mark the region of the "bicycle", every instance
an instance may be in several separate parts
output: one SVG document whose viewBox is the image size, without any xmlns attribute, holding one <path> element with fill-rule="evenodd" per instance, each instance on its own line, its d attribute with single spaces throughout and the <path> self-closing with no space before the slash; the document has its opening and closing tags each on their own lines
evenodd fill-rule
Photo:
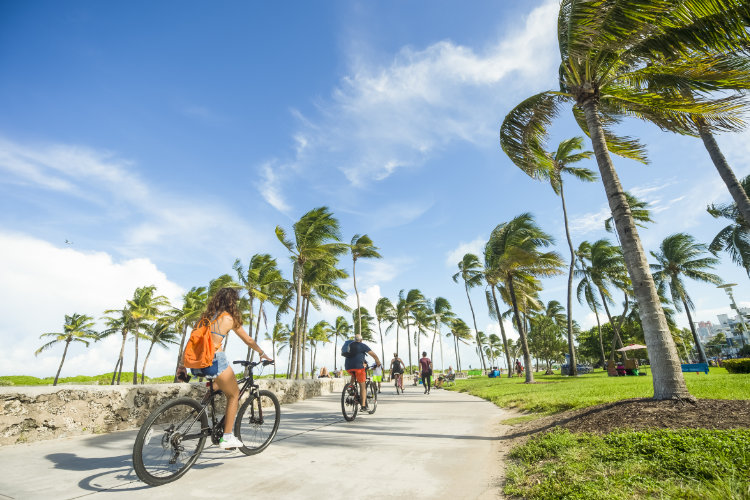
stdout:
<svg viewBox="0 0 750 500">
<path fill-rule="evenodd" d="M 215 397 L 223 392 L 214 388 L 212 378 L 206 384 L 208 390 L 200 402 L 190 397 L 178 398 L 164 403 L 151 413 L 139 430 L 134 444 L 132 458 L 135 471 L 138 477 L 148 485 L 159 486 L 174 481 L 182 476 L 194 465 L 203 449 L 206 439 L 210 437 L 213 444 L 218 445 L 224 431 L 224 416 L 217 420 Z M 249 391 L 249 397 L 240 405 L 234 425 L 234 433 L 245 445 L 239 449 L 244 455 L 255 455 L 266 449 L 276 435 L 280 420 L 280 404 L 274 393 L 260 389 L 253 376 L 253 368 L 259 365 L 266 366 L 274 361 L 250 362 L 242 360 L 232 362 L 246 367 L 247 375 L 238 381 L 241 386 L 239 397 Z M 212 422 L 209 426 L 209 413 Z"/>
<path fill-rule="evenodd" d="M 361 401 L 359 383 L 350 381 L 343 388 L 341 401 L 342 411 L 344 417 L 346 421 L 353 421 L 356 417 L 358 413 Z M 375 365 L 367 367 L 366 389 L 367 409 L 368 414 L 374 414 L 377 406 L 377 390 L 376 385 L 372 383 L 369 370 L 375 367 Z"/>
<path fill-rule="evenodd" d="M 402 394 L 404 393 L 403 382 L 403 374 L 398 372 L 393 374 L 393 378 L 395 382 L 395 385 L 397 394 Z"/>
</svg>

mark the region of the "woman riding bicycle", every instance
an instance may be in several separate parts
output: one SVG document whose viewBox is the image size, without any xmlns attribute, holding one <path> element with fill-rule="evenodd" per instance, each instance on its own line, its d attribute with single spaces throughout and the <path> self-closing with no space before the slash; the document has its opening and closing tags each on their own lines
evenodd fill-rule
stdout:
<svg viewBox="0 0 750 500">
<path fill-rule="evenodd" d="M 398 382 L 401 390 L 403 391 L 403 375 L 405 368 L 403 361 L 398 357 L 398 353 L 394 353 L 394 357 L 391 361 L 390 372 L 391 370 L 391 380 L 398 376 Z"/>
<path fill-rule="evenodd" d="M 244 343 L 254 350 L 259 353 L 261 359 L 271 360 L 243 328 L 241 314 L 238 308 L 239 292 L 234 288 L 222 288 L 210 299 L 201 319 L 208 319 L 211 323 L 211 331 L 214 345 L 216 349 L 212 365 L 202 369 L 191 369 L 193 375 L 207 377 L 214 377 L 215 384 L 226 395 L 227 401 L 224 423 L 224 434 L 219 444 L 220 448 L 225 449 L 235 448 L 244 446 L 240 440 L 233 435 L 234 420 L 238 409 L 239 389 L 235 375 L 227 360 L 222 344 L 229 331 L 233 330 Z M 182 365 L 177 371 L 185 374 L 185 369 Z"/>
</svg>

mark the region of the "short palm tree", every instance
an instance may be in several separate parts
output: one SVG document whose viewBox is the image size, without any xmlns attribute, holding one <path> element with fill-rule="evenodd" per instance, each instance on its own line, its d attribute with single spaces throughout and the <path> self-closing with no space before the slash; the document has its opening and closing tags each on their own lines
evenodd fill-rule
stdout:
<svg viewBox="0 0 750 500">
<path fill-rule="evenodd" d="M 265 339 L 271 342 L 272 346 L 273 358 L 276 359 L 278 354 L 277 345 L 282 345 L 289 340 L 290 330 L 288 326 L 279 322 L 275 322 L 272 334 L 266 333 Z M 273 374 L 274 380 L 276 377 L 276 363 L 274 363 Z"/>
<path fill-rule="evenodd" d="M 365 307 L 361 307 L 352 311 L 353 327 L 353 335 L 362 334 L 363 340 L 370 341 L 374 341 L 373 333 L 374 329 L 372 323 L 376 320 Z M 359 320 L 361 317 L 361 324 Z"/>
<path fill-rule="evenodd" d="M 286 231 L 278 225 L 275 231 L 278 239 L 291 254 L 294 264 L 293 275 L 296 288 L 296 303 L 294 317 L 294 344 L 291 349 L 291 364 L 295 379 L 299 377 L 299 364 L 297 360 L 300 354 L 301 324 L 302 287 L 304 276 L 305 264 L 310 261 L 323 261 L 331 265 L 335 265 L 338 256 L 346 250 L 346 245 L 340 244 L 340 226 L 338 221 L 327 207 L 318 207 L 304 214 L 293 226 L 293 240 L 288 237 Z"/>
<path fill-rule="evenodd" d="M 134 326 L 133 318 L 130 314 L 130 309 L 126 307 L 120 310 L 106 310 L 105 314 L 111 315 L 103 317 L 106 327 L 100 334 L 100 338 L 104 338 L 116 333 L 122 334 L 122 340 L 118 358 L 112 376 L 111 385 L 114 385 L 116 380 L 118 386 L 120 382 L 123 365 L 124 351 L 127 338 Z"/>
<path fill-rule="evenodd" d="M 594 313 L 597 323 L 600 351 L 600 362 L 602 367 L 605 367 L 606 359 L 606 355 L 604 350 L 601 326 L 598 312 L 601 306 L 598 296 L 598 287 L 594 282 L 592 277 L 591 268 L 586 262 L 590 260 L 591 244 L 587 241 L 583 241 L 579 246 L 577 253 L 577 268 L 574 275 L 580 279 L 577 289 L 577 297 L 579 304 L 585 302 Z"/>
<path fill-rule="evenodd" d="M 407 332 L 407 338 L 409 358 L 409 370 L 412 374 L 411 334 L 410 326 L 416 323 L 414 316 L 417 311 L 424 308 L 426 300 L 421 291 L 417 289 L 411 289 L 404 296 L 404 290 L 401 290 L 399 294 L 399 304 L 397 307 L 397 312 L 400 305 L 403 309 L 403 320 L 406 326 Z"/>
<path fill-rule="evenodd" d="M 206 307 L 207 297 L 207 289 L 204 287 L 194 287 L 183 296 L 183 303 L 182 308 L 173 310 L 173 319 L 176 329 L 181 331 L 177 360 L 175 369 L 174 382 L 177 383 L 177 370 L 182 364 L 183 352 L 188 330 L 191 329 L 200 318 Z"/>
<path fill-rule="evenodd" d="M 352 326 L 347 320 L 344 316 L 338 316 L 333 327 L 332 332 L 334 339 L 335 346 L 334 347 L 334 371 L 338 370 L 337 369 L 337 361 L 339 354 L 337 347 L 337 342 L 339 338 L 343 340 L 348 339 L 351 335 L 352 330 Z"/>
<path fill-rule="evenodd" d="M 35 351 L 35 356 L 49 349 L 60 342 L 64 342 L 65 346 L 61 361 L 52 386 L 56 386 L 63 365 L 71 342 L 79 342 L 88 347 L 91 341 L 97 341 L 98 337 L 97 333 L 93 330 L 94 322 L 92 317 L 75 313 L 70 316 L 66 315 L 64 327 L 62 332 L 43 333 L 39 338 L 52 337 L 53 339 L 45 344 Z"/>
<path fill-rule="evenodd" d="M 710 205 L 706 210 L 715 218 L 725 218 L 732 222 L 723 228 L 713 239 L 708 248 L 715 256 L 721 251 L 727 252 L 734 263 L 744 268 L 750 278 L 750 223 L 742 217 L 736 203 L 717 205 Z M 741 185 L 746 194 L 750 195 L 750 174 L 742 179 Z"/>
<path fill-rule="evenodd" d="M 720 261 L 708 253 L 705 245 L 697 243 L 691 235 L 684 233 L 676 233 L 665 238 L 661 244 L 658 252 L 650 252 L 657 262 L 651 265 L 655 280 L 660 287 L 668 287 L 675 307 L 679 311 L 684 309 L 687 315 L 700 363 L 708 363 L 704 350 L 697 333 L 690 311 L 694 306 L 685 288 L 683 277 L 706 283 L 718 284 L 722 283 L 721 277 L 709 272 Z"/>
<path fill-rule="evenodd" d="M 396 311 L 391 301 L 386 297 L 382 297 L 377 300 L 375 311 L 375 315 L 380 336 L 382 361 L 385 362 L 384 345 L 384 340 L 382 328 L 382 323 L 385 322 L 390 324 L 386 327 L 386 335 L 393 327 L 394 323 L 396 320 Z"/>
<path fill-rule="evenodd" d="M 488 244 L 490 250 L 486 252 L 491 258 L 488 271 L 504 282 L 508 292 L 520 338 L 526 369 L 526 383 L 534 383 L 531 367 L 531 357 L 526 338 L 525 329 L 522 323 L 521 310 L 516 292 L 518 285 L 527 285 L 532 290 L 534 281 L 539 277 L 553 276 L 561 273 L 562 260 L 557 252 L 546 252 L 541 249 L 553 245 L 554 239 L 539 228 L 530 214 L 524 213 L 505 223 L 500 224 L 492 231 Z"/>
<path fill-rule="evenodd" d="M 135 344 L 135 356 L 133 378 L 133 384 L 137 386 L 138 380 L 137 373 L 138 351 L 138 341 L 141 327 L 147 322 L 156 320 L 159 316 L 162 308 L 169 307 L 169 303 L 165 296 L 155 295 L 156 286 L 144 286 L 136 289 L 132 299 L 128 300 L 129 313 L 133 319 L 133 333 Z"/>
<path fill-rule="evenodd" d="M 459 271 L 453 275 L 453 281 L 458 283 L 459 278 L 464 282 L 466 295 L 470 306 L 475 333 L 478 331 L 475 314 L 468 289 L 476 287 L 481 285 L 483 276 L 482 271 L 483 269 L 479 259 L 476 255 L 468 253 L 463 256 L 462 260 L 457 263 Z M 481 343 L 477 340 L 480 350 L 480 356 L 482 368 L 486 370 L 486 366 L 483 353 L 481 350 Z"/>
<path fill-rule="evenodd" d="M 448 300 L 442 297 L 437 297 L 432 303 L 428 314 L 430 319 L 433 323 L 434 331 L 431 347 L 430 358 L 434 360 L 434 345 L 436 336 L 440 343 L 441 359 L 440 367 L 442 371 L 444 367 L 442 348 L 442 336 L 440 331 L 441 325 L 449 323 L 455 316 Z"/>
<path fill-rule="evenodd" d="M 450 326 L 449 335 L 453 337 L 456 360 L 457 371 L 461 371 L 462 368 L 459 349 L 460 344 L 462 343 L 466 344 L 472 338 L 471 331 L 467 324 L 461 318 L 456 318 L 451 321 Z"/>
<path fill-rule="evenodd" d="M 316 367 L 317 349 L 318 343 L 325 343 L 330 342 L 330 337 L 333 331 L 330 325 L 325 320 L 321 320 L 314 325 L 313 326 L 308 337 L 308 342 L 310 343 L 312 351 L 311 356 L 311 378 L 315 379 Z"/>
<path fill-rule="evenodd" d="M 486 301 L 490 317 L 498 321 L 502 338 L 504 352 L 508 366 L 510 367 L 510 352 L 508 348 L 508 342 L 502 316 L 498 303 L 496 290 L 498 289 L 498 285 L 502 282 L 502 277 L 495 273 L 492 269 L 492 263 L 495 259 L 493 247 L 488 242 L 485 246 L 484 253 L 484 264 L 483 275 L 489 290 L 485 290 Z M 512 370 L 508 370 L 508 377 L 512 377 Z"/>
<path fill-rule="evenodd" d="M 749 36 L 744 22 L 750 9 L 744 0 L 721 0 L 714 2 L 691 0 L 644 0 L 640 2 L 575 0 L 562 0 L 558 20 L 558 38 L 560 51 L 559 90 L 543 92 L 526 99 L 507 115 L 501 128 L 501 145 L 513 162 L 521 167 L 535 160 L 542 150 L 548 127 L 563 103 L 574 106 L 574 115 L 581 127 L 590 137 L 638 304 L 651 360 L 655 398 L 691 397 L 681 374 L 681 367 L 627 200 L 611 160 L 610 152 L 645 162 L 644 148 L 634 140 L 615 137 L 608 127 L 625 115 L 646 119 L 665 129 L 693 134 L 699 133 L 697 122 L 708 128 L 730 130 L 737 128 L 741 98 L 733 95 L 716 99 L 693 95 L 694 91 L 708 92 L 722 88 L 729 79 L 736 79 L 729 61 L 716 51 L 735 49 L 748 43 Z"/>
<path fill-rule="evenodd" d="M 145 369 L 154 345 L 158 345 L 164 348 L 168 348 L 170 344 L 177 344 L 177 333 L 174 322 L 170 321 L 170 318 L 164 317 L 154 323 L 145 326 L 145 338 L 151 342 L 141 370 L 141 384 L 144 384 L 145 376 Z"/>
<path fill-rule="evenodd" d="M 357 308 L 360 309 L 360 301 L 356 278 L 356 263 L 358 259 L 365 258 L 383 258 L 378 252 L 378 249 L 368 235 L 363 235 L 355 234 L 352 238 L 351 242 L 349 246 L 352 257 L 353 282 L 357 301 Z M 361 318 L 357 317 L 357 322 L 361 323 Z"/>
</svg>

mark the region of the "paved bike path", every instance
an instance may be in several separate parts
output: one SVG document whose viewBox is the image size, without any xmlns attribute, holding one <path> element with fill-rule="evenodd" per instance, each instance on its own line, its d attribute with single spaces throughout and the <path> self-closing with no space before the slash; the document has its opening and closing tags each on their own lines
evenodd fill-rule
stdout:
<svg viewBox="0 0 750 500">
<path fill-rule="evenodd" d="M 213 446 L 207 446 L 196 464 L 183 478 L 164 486 L 150 487 L 139 481 L 132 467 L 131 456 L 136 430 L 93 436 L 83 436 L 0 448 L 0 499 L 149 498 L 229 498 L 244 494 L 250 497 L 291 499 L 304 498 L 352 499 L 357 497 L 394 498 L 495 498 L 499 496 L 500 438 L 504 427 L 498 423 L 508 415 L 493 404 L 468 395 L 438 389 L 426 396 L 419 387 L 409 386 L 405 394 L 396 395 L 392 386 L 384 386 L 375 415 L 359 414 L 354 422 L 344 422 L 340 407 L 340 395 L 331 395 L 282 406 L 281 424 L 275 441 L 261 454 L 249 457 L 237 452 L 224 452 Z"/>
</svg>

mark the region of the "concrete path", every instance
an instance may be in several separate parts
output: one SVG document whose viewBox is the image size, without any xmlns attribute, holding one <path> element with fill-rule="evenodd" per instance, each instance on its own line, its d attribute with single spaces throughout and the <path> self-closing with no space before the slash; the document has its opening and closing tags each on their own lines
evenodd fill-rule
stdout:
<svg viewBox="0 0 750 500">
<path fill-rule="evenodd" d="M 409 386 L 405 394 L 398 396 L 391 385 L 384 386 L 375 415 L 359 414 L 354 422 L 346 422 L 340 412 L 340 395 L 332 395 L 283 406 L 280 428 L 275 441 L 262 454 L 247 457 L 238 452 L 223 452 L 215 446 L 207 447 L 194 467 L 181 479 L 162 487 L 150 487 L 139 481 L 132 468 L 131 455 L 136 431 L 70 438 L 0 448 L 0 498 L 31 499 L 189 498 L 236 498 L 241 495 L 253 498 L 325 498 L 330 499 L 379 498 L 496 498 L 500 495 L 501 435 L 506 427 L 499 424 L 507 413 L 488 402 L 465 394 L 439 390 L 425 396 L 421 388 Z"/>
</svg>

